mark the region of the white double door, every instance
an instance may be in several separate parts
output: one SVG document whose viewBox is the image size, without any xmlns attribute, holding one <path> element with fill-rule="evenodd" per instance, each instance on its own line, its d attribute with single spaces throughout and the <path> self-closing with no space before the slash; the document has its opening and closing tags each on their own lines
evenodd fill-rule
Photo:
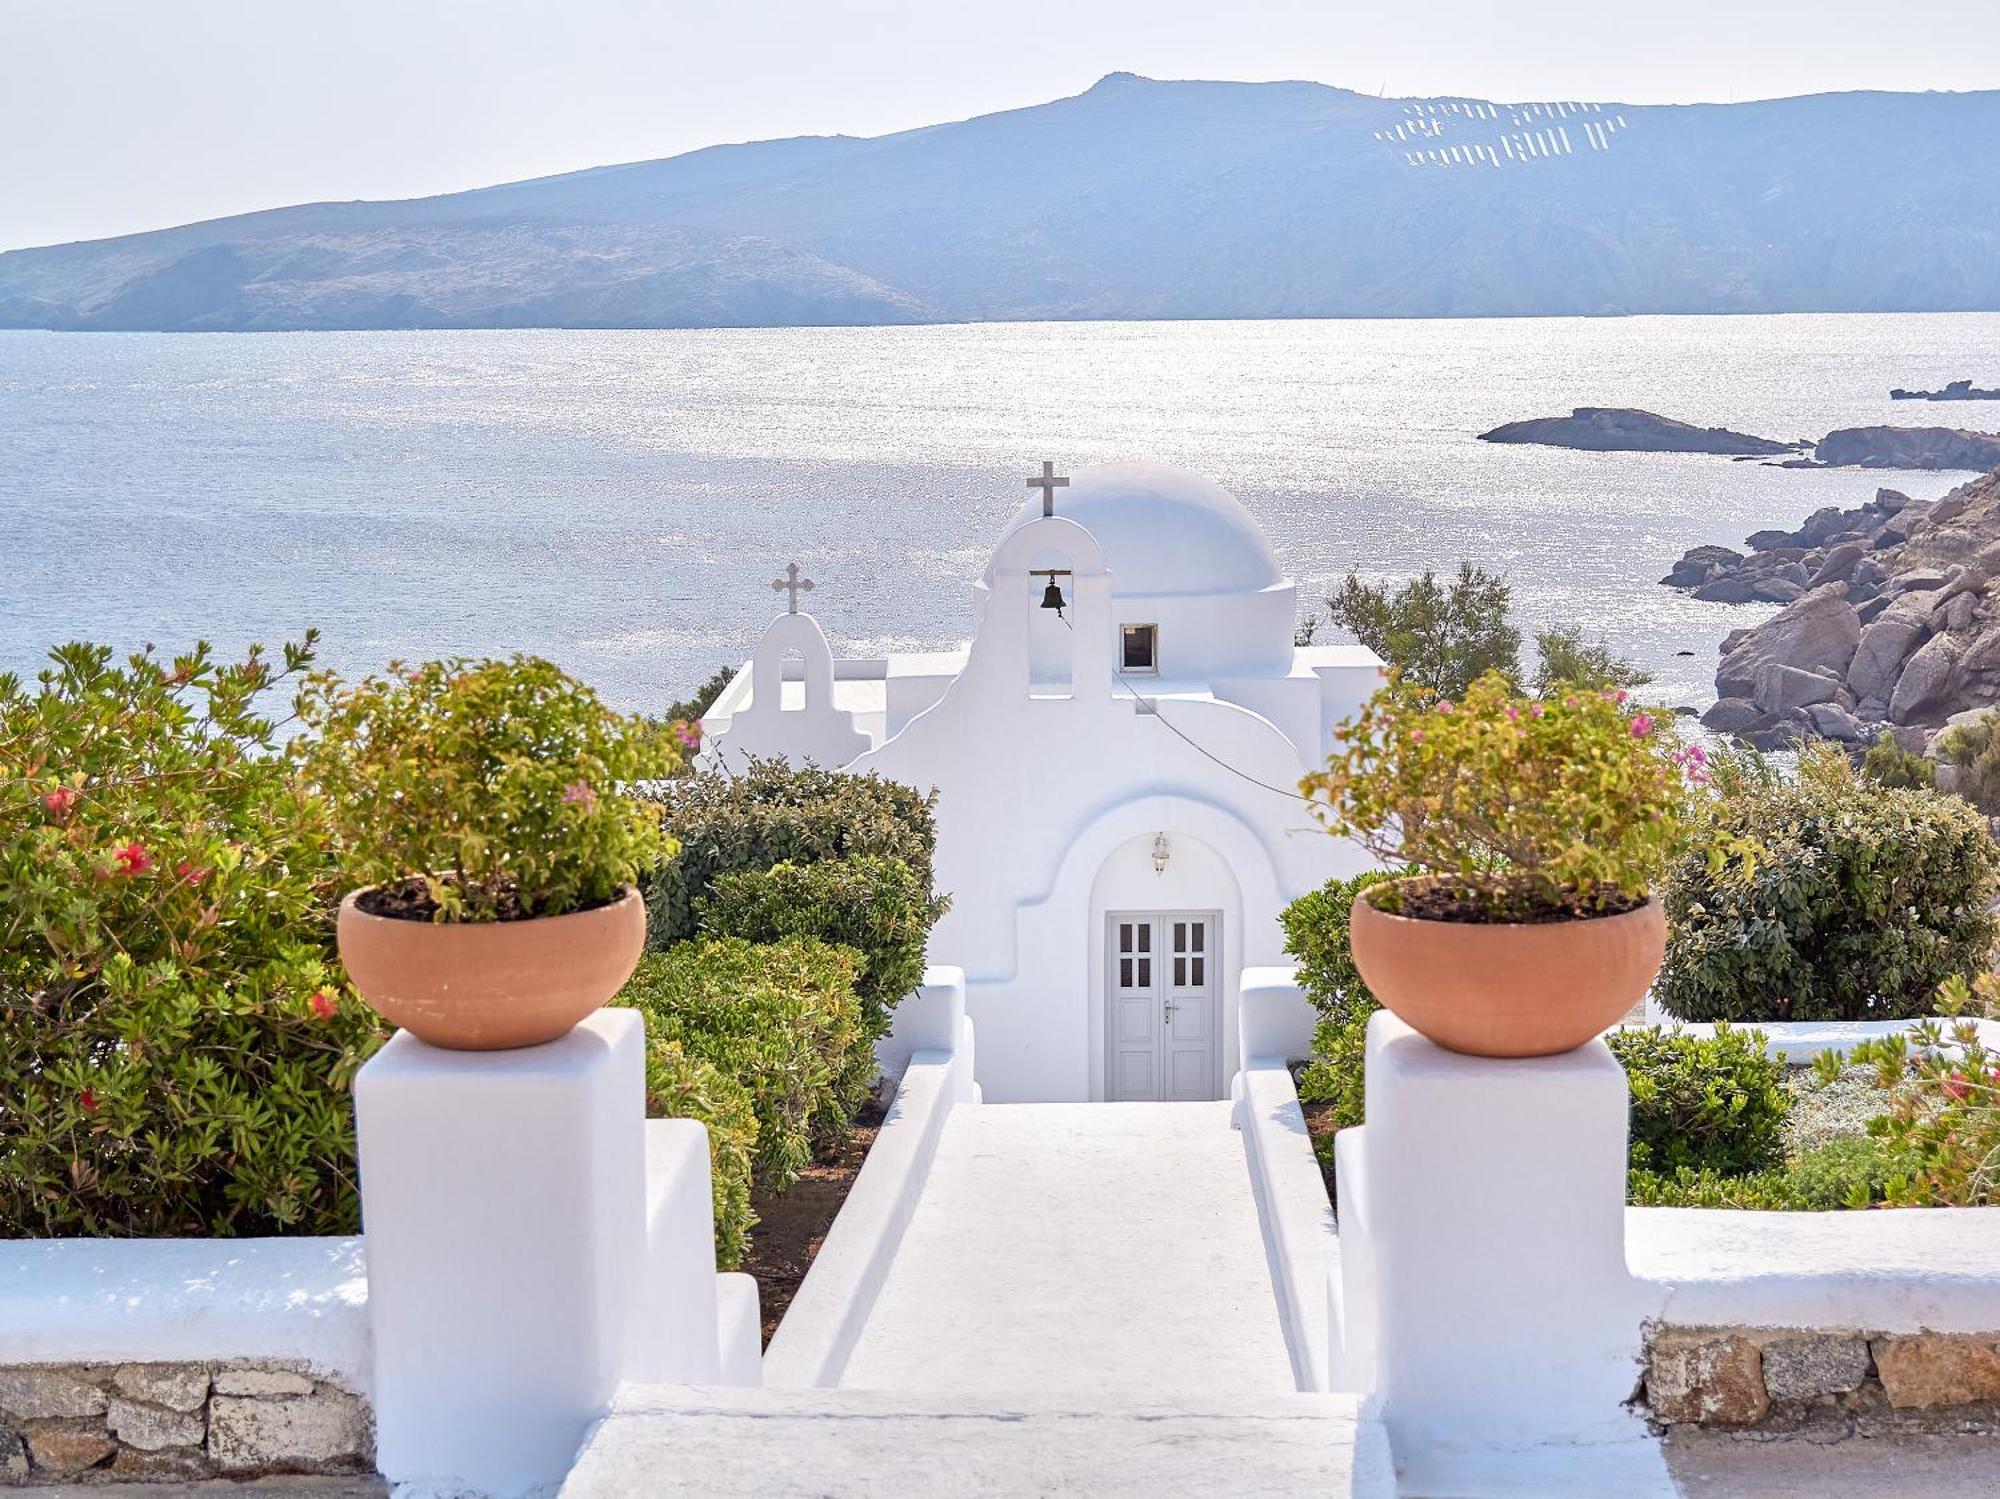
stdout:
<svg viewBox="0 0 2000 1499">
<path fill-rule="evenodd" d="M 1220 917 L 1213 912 L 1113 913 L 1107 917 L 1106 1097 L 1112 1100 L 1206 1101 L 1220 1097 Z"/>
</svg>

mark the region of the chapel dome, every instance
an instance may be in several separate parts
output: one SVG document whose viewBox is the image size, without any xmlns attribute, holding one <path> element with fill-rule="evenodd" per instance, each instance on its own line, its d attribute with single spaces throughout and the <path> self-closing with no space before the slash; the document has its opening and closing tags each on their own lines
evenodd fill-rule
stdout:
<svg viewBox="0 0 2000 1499">
<path fill-rule="evenodd" d="M 1255 520 L 1235 496 L 1204 477 L 1159 462 L 1133 461 L 1087 467 L 1074 474 L 1068 487 L 1055 490 L 1055 513 L 1088 529 L 1102 548 L 1115 595 L 1205 595 L 1254 593 L 1284 582 L 1282 571 Z M 1042 516 L 1041 493 L 1033 492 L 1005 529 L 1002 539 Z"/>
</svg>

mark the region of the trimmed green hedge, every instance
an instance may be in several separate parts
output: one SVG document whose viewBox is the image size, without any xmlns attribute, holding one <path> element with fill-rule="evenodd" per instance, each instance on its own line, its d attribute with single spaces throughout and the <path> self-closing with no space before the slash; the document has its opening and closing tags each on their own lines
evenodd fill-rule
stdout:
<svg viewBox="0 0 2000 1499">
<path fill-rule="evenodd" d="M 783 1191 L 811 1159 L 815 1132 L 844 1126 L 852 1111 L 843 1109 L 838 1086 L 851 1067 L 856 1050 L 867 1051 L 854 987 L 861 960 L 847 949 L 803 938 L 763 946 L 731 938 L 693 941 L 647 957 L 614 1002 L 642 1011 L 651 1050 L 670 1045 L 743 1087 L 756 1123 L 750 1174 L 756 1185 Z M 721 1178 L 724 1152 L 719 1144 L 714 1150 Z M 713 1115 L 687 1113 L 715 1126 Z M 663 1099 L 672 1091 L 662 1082 L 659 1090 Z M 718 1215 L 726 1208 L 718 1191 Z"/>
<path fill-rule="evenodd" d="M 649 944 L 662 949 L 696 936 L 699 930 L 698 906 L 722 876 L 740 871 L 765 871 L 780 863 L 812 864 L 864 855 L 902 861 L 912 870 L 919 888 L 928 893 L 933 883 L 935 793 L 926 795 L 881 777 L 790 766 L 778 759 L 753 762 L 742 774 L 700 774 L 653 787 L 665 827 L 682 846 L 675 861 L 645 881 L 649 913 Z"/>
<path fill-rule="evenodd" d="M 1311 1060 L 1300 1076 L 1299 1089 L 1303 1102 L 1330 1104 L 1338 1128 L 1361 1124 L 1364 1116 L 1365 1040 L 1368 1019 L 1379 1007 L 1353 962 L 1349 938 L 1353 902 L 1363 889 L 1415 872 L 1407 869 L 1367 871 L 1345 880 L 1334 880 L 1292 902 L 1281 914 L 1286 952 L 1297 960 L 1299 981 L 1320 1017 L 1314 1033 Z"/>
<path fill-rule="evenodd" d="M 1981 969 L 1996 931 L 1987 907 L 1996 887 L 1996 848 L 1982 817 L 1958 798 L 1914 788 L 1888 787 L 1861 779 L 1837 749 L 1803 751 L 1794 779 L 1750 754 L 1717 762 L 1714 828 L 1760 846 L 1746 881 L 1740 853 L 1713 867 L 1702 839 L 1672 867 L 1662 893 L 1670 929 L 1666 957 L 1654 994 L 1669 1012 L 1684 1019 L 1750 1022 L 1894 1019 L 1930 1014 L 1940 981 Z"/>
<path fill-rule="evenodd" d="M 1633 1205 L 1799 1211 L 1824 1211 L 1866 1208 L 1884 1203 L 1897 1183 L 1909 1179 L 1910 1165 L 1899 1151 L 1879 1138 L 1849 1136 L 1832 1140 L 1804 1151 L 1789 1164 L 1741 1176 L 1683 1166 L 1668 1174 L 1636 1169 L 1630 1173 L 1629 1200 Z"/>
<path fill-rule="evenodd" d="M 870 1042 L 887 1033 L 893 1008 L 922 982 L 929 932 L 948 907 L 948 898 L 932 896 L 927 879 L 905 862 L 865 854 L 810 864 L 783 862 L 761 871 L 745 870 L 720 875 L 695 910 L 702 935 L 772 942 L 791 937 L 814 937 L 856 950 L 867 964 L 856 986 Z"/>
<path fill-rule="evenodd" d="M 706 1125 L 710 1147 L 717 1266 L 722 1270 L 736 1269 L 742 1262 L 756 1218 L 751 1201 L 753 1166 L 760 1128 L 748 1087 L 715 1064 L 690 1054 L 679 1041 L 648 1036 L 646 1063 L 646 1105 L 648 1117 L 694 1119 Z"/>
</svg>

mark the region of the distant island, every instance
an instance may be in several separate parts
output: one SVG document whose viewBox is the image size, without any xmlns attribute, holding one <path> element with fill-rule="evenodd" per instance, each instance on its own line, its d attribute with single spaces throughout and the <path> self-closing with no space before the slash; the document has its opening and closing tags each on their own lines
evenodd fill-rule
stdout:
<svg viewBox="0 0 2000 1499">
<path fill-rule="evenodd" d="M 1160 82 L 1116 72 L 1075 98 L 876 138 L 806 137 L 730 146 L 420 200 L 311 203 L 112 239 L 0 254 L 0 328 L 194 330 L 766 326 L 1010 320 L 1576 315 L 2000 309 L 2000 175 L 1968 168 L 2000 135 L 2000 93 L 1857 92 L 1725 105 L 1646 106 L 1600 101 L 1383 98 L 1313 83 Z M 1893 204 L 1867 185 L 1894 184 Z"/>
<path fill-rule="evenodd" d="M 1812 445 L 1804 441 L 1783 442 L 1715 427 L 1702 427 L 1633 408 L 1577 407 L 1568 416 L 1515 421 L 1479 434 L 1479 441 L 1506 444 L 1537 444 L 1592 451 L 1686 452 L 1738 456 L 1764 456 L 1795 453 Z"/>
<path fill-rule="evenodd" d="M 1889 394 L 1893 400 L 1956 401 L 1967 400 L 2000 400 L 2000 389 L 1975 388 L 1969 378 L 1949 382 L 1943 389 L 1934 391 L 1892 388 Z"/>
<path fill-rule="evenodd" d="M 1714 454 L 1738 458 L 1787 456 L 1773 466 L 1788 468 L 1860 467 L 1864 468 L 1988 470 L 2000 465 L 2000 434 L 1936 427 L 1871 426 L 1833 430 L 1818 440 L 1779 441 L 1716 427 L 1703 427 L 1634 408 L 1577 407 L 1567 416 L 1514 421 L 1477 435 L 1481 441 L 1505 444 L 1534 444 L 1601 452 L 1669 452 Z"/>
</svg>

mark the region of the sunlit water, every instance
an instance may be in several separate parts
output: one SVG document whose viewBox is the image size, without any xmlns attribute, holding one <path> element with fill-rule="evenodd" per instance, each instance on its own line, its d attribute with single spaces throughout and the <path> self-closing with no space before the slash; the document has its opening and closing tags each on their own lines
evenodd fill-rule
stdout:
<svg viewBox="0 0 2000 1499">
<path fill-rule="evenodd" d="M 1770 610 L 1695 603 L 1655 582 L 1683 549 L 1866 499 L 1883 482 L 1931 498 L 1967 475 L 1792 471 L 1704 456 L 1581 453 L 1475 442 L 1481 429 L 1582 404 L 1628 405 L 1781 438 L 1876 421 L 2000 427 L 2000 408 L 1891 404 L 1888 387 L 2000 376 L 2000 315 L 1893 316 L 997 325 L 855 330 L 351 333 L 279 335 L 0 334 L 0 669 L 33 670 L 52 641 L 273 643 L 319 625 L 327 664 L 355 673 L 394 658 L 523 650 L 549 655 L 627 706 L 657 706 L 748 649 L 777 606 L 768 581 L 795 557 L 819 584 L 809 603 L 842 653 L 939 646 L 966 632 L 970 585 L 1033 464 L 1152 456 L 1208 473 L 1242 497 L 1311 598 L 1348 570 L 1392 577 L 1470 557 L 1509 576 L 1522 628 L 1578 620 L 1654 670 L 1667 701 L 1705 701 L 1720 636 Z"/>
</svg>

